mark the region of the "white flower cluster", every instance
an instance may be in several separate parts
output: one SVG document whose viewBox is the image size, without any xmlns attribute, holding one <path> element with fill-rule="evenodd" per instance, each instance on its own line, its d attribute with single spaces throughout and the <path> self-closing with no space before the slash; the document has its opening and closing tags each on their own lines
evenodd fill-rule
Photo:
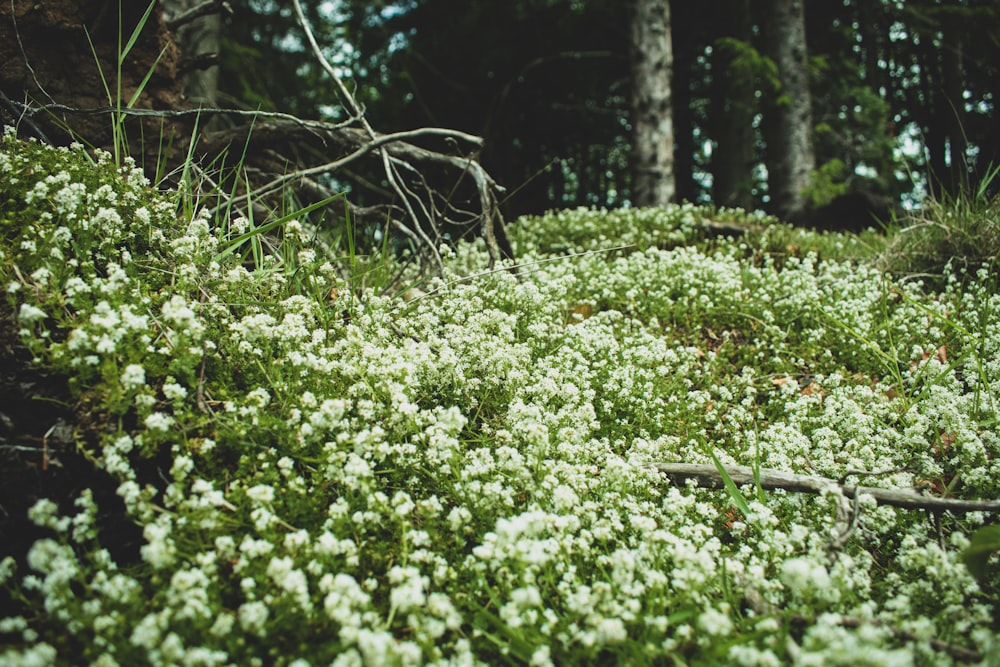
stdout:
<svg viewBox="0 0 1000 667">
<path fill-rule="evenodd" d="M 0 579 L 47 613 L 0 620 L 0 632 L 13 637 L 0 662 L 39 660 L 112 664 L 122 655 L 153 664 L 562 664 L 664 662 L 679 654 L 705 664 L 898 664 L 943 659 L 934 640 L 988 635 L 992 611 L 960 559 L 969 529 L 985 521 L 982 513 L 933 525 L 922 512 L 881 507 L 865 496 L 855 506 L 833 491 L 815 497 L 746 487 L 738 493 L 667 482 L 650 463 L 736 463 L 839 478 L 866 471 L 865 486 L 949 488 L 972 497 L 1000 497 L 1000 441 L 996 429 L 1000 379 L 1000 300 L 983 287 L 926 295 L 853 263 L 794 257 L 779 263 L 746 244 L 671 247 L 697 238 L 707 219 L 694 207 L 628 212 L 567 211 L 529 222 L 518 243 L 523 258 L 644 240 L 641 248 L 538 264 L 518 277 L 502 272 L 447 286 L 409 304 L 379 296 L 330 302 L 329 290 L 312 290 L 334 274 L 306 247 L 296 277 L 264 261 L 253 270 L 217 253 L 243 222 L 213 228 L 204 214 L 172 228 L 156 198 L 143 194 L 131 215 L 120 208 L 134 190 L 94 188 L 92 199 L 57 174 L 23 184 L 20 196 L 37 207 L 52 199 L 49 225 L 79 239 L 96 230 L 148 251 L 142 266 L 101 242 L 101 270 L 49 269 L 52 246 L 67 251 L 63 232 L 42 233 L 14 271 L 15 248 L 4 248 L 0 280 L 32 287 L 7 290 L 29 338 L 62 327 L 32 348 L 39 360 L 67 370 L 112 414 L 98 463 L 116 478 L 128 514 L 142 529 L 141 563 L 116 564 L 102 547 L 94 498 L 81 495 L 75 516 L 62 516 L 54 501 L 39 501 L 30 517 L 53 534 L 35 543 L 22 574 L 2 560 Z M 459 246 L 446 262 L 455 275 L 486 261 L 482 246 Z M 19 149 L 7 141 L 0 169 L 19 174 Z M 151 452 L 171 460 L 153 475 L 142 456 Z M 786 631 L 792 618 L 812 622 L 793 642 Z M 294 224 L 284 234 L 291 244 L 312 238 Z"/>
</svg>

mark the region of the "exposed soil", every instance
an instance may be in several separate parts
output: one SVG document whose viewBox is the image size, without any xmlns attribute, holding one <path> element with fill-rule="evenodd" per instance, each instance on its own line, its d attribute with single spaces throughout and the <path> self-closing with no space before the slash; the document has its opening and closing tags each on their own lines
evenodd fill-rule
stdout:
<svg viewBox="0 0 1000 667">
<path fill-rule="evenodd" d="M 0 558 L 14 556 L 20 576 L 29 572 L 24 558 L 34 541 L 52 533 L 28 521 L 27 511 L 39 498 L 49 498 L 58 503 L 62 514 L 76 513 L 73 503 L 83 489 L 89 488 L 99 509 L 98 524 L 102 544 L 119 564 L 137 561 L 142 537 L 139 528 L 127 518 L 123 502 L 115 493 L 118 483 L 84 456 L 77 446 L 93 439 L 92 420 L 71 394 L 63 377 L 40 370 L 32 363 L 32 354 L 21 344 L 16 321 L 9 305 L 3 302 L 0 306 Z M 19 613 L 18 607 L 4 589 L 0 587 L 0 618 Z"/>
<path fill-rule="evenodd" d="M 82 109 L 111 107 L 106 89 L 116 96 L 119 40 L 118 7 L 122 7 L 122 32 L 126 41 L 142 17 L 149 3 L 106 0 L 48 0 L 44 2 L 0 2 L 0 91 L 12 102 L 56 103 Z M 122 104 L 126 104 L 149 71 L 153 72 L 135 106 L 144 109 L 175 110 L 185 106 L 177 71 L 180 53 L 158 10 L 154 10 L 130 53 L 122 65 Z M 108 149 L 112 147 L 112 117 L 108 114 L 80 115 L 61 112 L 57 115 L 40 114 L 33 117 L 30 123 L 19 121 L 16 110 L 7 104 L 0 104 L 0 122 L 16 124 L 22 136 L 37 136 L 39 129 L 50 144 L 63 145 L 79 137 L 97 147 Z M 130 146 L 142 146 L 148 155 L 134 156 L 144 164 L 154 165 L 159 153 L 161 129 L 169 136 L 184 137 L 185 126 L 171 121 L 162 128 L 160 119 L 146 119 L 141 125 L 134 119 L 125 126 Z M 186 142 L 175 139 L 176 151 L 183 150 Z"/>
<path fill-rule="evenodd" d="M 128 517 L 116 490 L 120 483 L 102 471 L 82 452 L 95 451 L 106 421 L 70 392 L 65 378 L 34 366 L 31 353 L 21 344 L 17 320 L 6 300 L 0 301 L 0 558 L 14 556 L 20 577 L 29 572 L 24 558 L 34 541 L 51 533 L 28 521 L 27 510 L 41 497 L 57 502 L 63 515 L 77 513 L 73 502 L 84 489 L 90 489 L 99 509 L 98 524 L 101 544 L 120 565 L 138 561 L 141 531 Z M 15 103 L 58 104 L 80 109 L 100 109 L 115 105 L 120 33 L 126 41 L 140 21 L 149 3 L 108 0 L 52 0 L 44 2 L 0 2 L 0 124 L 14 124 L 23 138 L 32 137 L 60 146 L 77 140 L 110 151 L 113 147 L 112 116 L 107 113 L 82 114 L 63 112 L 21 118 Z M 157 8 L 150 16 L 132 50 L 121 65 L 121 102 L 125 105 L 152 70 L 134 107 L 142 109 L 173 110 L 186 108 L 178 72 L 180 53 Z M 189 119 L 182 122 L 132 118 L 124 126 L 129 147 L 141 148 L 144 154 L 132 154 L 150 176 L 161 158 L 169 168 L 183 159 L 191 129 Z M 0 586 L 0 618 L 19 612 L 16 602 Z M 138 474 L 159 484 L 159 461 L 146 461 Z M 170 153 L 160 144 L 174 137 Z M 119 27 L 119 5 L 123 14 Z"/>
</svg>

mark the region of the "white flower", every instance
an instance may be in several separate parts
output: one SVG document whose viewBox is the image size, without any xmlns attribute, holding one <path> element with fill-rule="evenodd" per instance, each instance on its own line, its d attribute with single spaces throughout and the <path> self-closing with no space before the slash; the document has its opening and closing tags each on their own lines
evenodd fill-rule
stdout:
<svg viewBox="0 0 1000 667">
<path fill-rule="evenodd" d="M 261 484 L 263 485 L 256 485 L 247 489 L 246 492 L 247 497 L 255 502 L 267 504 L 273 502 L 275 496 L 275 492 L 272 486 Z"/>
<path fill-rule="evenodd" d="M 422 576 L 416 568 L 408 567 L 394 566 L 388 573 L 389 582 L 394 586 L 390 595 L 391 605 L 400 612 L 404 612 L 424 606 L 426 599 L 425 588 L 428 582 L 426 577 Z"/>
<path fill-rule="evenodd" d="M 704 632 L 710 635 L 717 636 L 725 636 L 731 634 L 733 630 L 733 625 L 729 615 L 715 608 L 711 608 L 703 612 L 698 616 L 698 627 Z"/>
<path fill-rule="evenodd" d="M 166 432 L 170 430 L 175 421 L 173 417 L 161 412 L 153 412 L 145 418 L 144 423 L 147 429 L 154 431 Z"/>
<path fill-rule="evenodd" d="M 265 636 L 265 625 L 269 616 L 269 608 L 263 601 L 252 601 L 242 604 L 239 608 L 237 614 L 241 627 L 246 631 L 261 636 Z"/>
<path fill-rule="evenodd" d="M 628 637 L 627 631 L 623 621 L 619 618 L 602 618 L 595 628 L 597 641 L 603 644 L 614 644 L 624 642 Z"/>
<path fill-rule="evenodd" d="M 176 548 L 170 534 L 170 526 L 162 522 L 147 523 L 142 532 L 148 544 L 142 546 L 140 550 L 142 558 L 156 569 L 162 569 L 173 563 L 176 556 Z"/>
<path fill-rule="evenodd" d="M 23 324 L 31 324 L 43 320 L 49 316 L 42 310 L 30 304 L 25 303 L 21 305 L 18 316 L 19 321 Z"/>
<path fill-rule="evenodd" d="M 121 377 L 121 383 L 126 390 L 132 390 L 144 385 L 146 381 L 145 370 L 140 364 L 129 364 L 123 371 Z"/>
<path fill-rule="evenodd" d="M 167 378 L 167 381 L 163 384 L 162 389 L 165 398 L 175 402 L 183 400 L 188 395 L 188 390 L 183 386 L 173 381 L 173 378 Z"/>
<path fill-rule="evenodd" d="M 820 563 L 804 558 L 793 558 L 785 561 L 782 565 L 781 579 L 790 590 L 797 593 L 812 596 L 814 592 L 823 590 L 831 586 L 829 574 L 826 568 Z"/>
<path fill-rule="evenodd" d="M 549 645 L 546 644 L 539 647 L 533 652 L 529 663 L 530 667 L 554 667 L 554 663 L 551 658 L 551 650 Z"/>
</svg>

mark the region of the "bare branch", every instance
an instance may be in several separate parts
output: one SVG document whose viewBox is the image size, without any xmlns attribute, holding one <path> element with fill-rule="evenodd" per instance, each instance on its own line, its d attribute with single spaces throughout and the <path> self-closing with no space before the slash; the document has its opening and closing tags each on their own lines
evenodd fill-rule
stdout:
<svg viewBox="0 0 1000 667">
<path fill-rule="evenodd" d="M 353 118 L 338 124 L 321 121 L 306 120 L 288 113 L 238 109 L 204 107 L 188 109 L 172 109 L 166 110 L 131 108 L 118 109 L 111 106 L 88 108 L 80 108 L 56 103 L 37 105 L 13 102 L 25 117 L 29 117 L 57 111 L 71 115 L 98 115 L 119 114 L 124 116 L 166 118 L 176 118 L 218 115 L 244 117 L 251 119 L 274 120 L 286 121 L 302 127 L 328 131 L 347 126 L 357 120 Z M 446 129 L 441 132 L 451 132 Z"/>
<path fill-rule="evenodd" d="M 44 131 L 28 116 L 23 111 L 23 105 L 12 101 L 7 95 L 0 91 L 0 100 L 3 104 L 11 113 L 11 117 L 17 123 L 23 122 L 27 125 L 37 138 L 46 143 L 50 143 Z"/>
<path fill-rule="evenodd" d="M 299 0 L 293 0 L 293 5 L 298 19 L 314 54 L 322 67 L 334 83 L 340 96 L 342 104 L 351 115 L 358 118 L 362 126 L 372 140 L 377 138 L 375 131 L 365 117 L 360 105 L 324 56 L 303 13 Z M 424 250 L 434 261 L 439 273 L 443 272 L 443 261 L 437 247 L 427 236 L 425 229 L 413 208 L 413 204 L 404 191 L 397 179 L 397 175 L 390 161 L 389 153 L 383 148 L 379 148 L 379 153 L 382 160 L 386 178 L 397 195 L 413 223 L 412 228 L 423 242 Z M 433 228 L 435 220 L 427 220 L 428 225 Z"/>
<path fill-rule="evenodd" d="M 918 640 L 917 636 L 876 618 L 867 619 L 845 615 L 827 617 L 841 627 L 854 629 L 868 626 L 887 629 L 898 641 L 909 642 Z M 935 651 L 945 652 L 955 659 L 964 662 L 980 663 L 983 659 L 983 655 L 977 651 L 930 637 L 927 641 Z M 766 602 L 758 591 L 752 588 L 747 590 L 744 599 L 749 608 L 760 615 L 781 615 L 782 611 L 774 605 Z M 793 612 L 788 618 L 792 624 L 801 627 L 814 625 L 817 619 Z M 799 648 L 797 644 L 789 643 L 789 657 L 795 659 L 798 655 Z"/>
<path fill-rule="evenodd" d="M 846 498 L 854 498 L 862 494 L 874 497 L 878 503 L 904 508 L 937 511 L 966 512 L 980 511 L 1000 513 L 1000 501 L 951 499 L 924 495 L 910 490 L 899 490 L 841 484 L 835 480 L 824 477 L 801 475 L 770 469 L 759 469 L 759 476 L 755 477 L 754 469 L 746 466 L 724 465 L 724 469 L 737 485 L 754 484 L 758 481 L 763 489 L 783 489 L 788 491 L 818 494 L 830 489 L 838 489 Z M 715 465 L 705 464 L 661 463 L 652 466 L 677 484 L 687 479 L 695 479 L 703 486 L 711 488 L 724 488 L 724 480 Z"/>
<path fill-rule="evenodd" d="M 301 199 L 315 199 L 318 192 L 347 184 L 360 186 L 358 205 L 351 209 L 374 223 L 379 215 L 393 230 L 409 239 L 424 272 L 442 273 L 443 263 L 439 249 L 443 239 L 456 240 L 477 229 L 487 244 L 491 268 L 500 260 L 513 258 L 513 250 L 505 233 L 498 195 L 504 191 L 477 161 L 484 144 L 482 137 L 435 126 L 381 135 L 367 120 L 363 107 L 323 54 L 307 21 L 299 0 L 293 1 L 296 15 L 317 62 L 333 83 L 346 118 L 338 121 L 305 120 L 289 114 L 208 107 L 193 109 L 77 108 L 55 103 L 45 105 L 0 101 L 27 124 L 49 114 L 88 116 L 115 114 L 145 123 L 150 118 L 176 122 L 181 132 L 201 127 L 193 155 L 175 151 L 170 160 L 204 159 L 218 169 L 238 167 L 241 171 L 236 187 L 211 196 L 210 203 L 232 209 L 260 208 L 265 217 L 277 194 L 287 188 Z M 172 18 L 174 26 L 225 6 L 217 0 L 204 0 L 191 12 Z M 231 118 L 235 127 L 207 130 L 204 123 L 192 124 L 192 118 Z M 187 63 L 196 66 L 211 65 L 210 54 Z M 449 147 L 445 153 L 431 148 L 443 144 Z"/>
<path fill-rule="evenodd" d="M 206 70 L 219 64 L 219 53 L 204 53 L 193 57 L 181 60 L 177 67 L 178 74 L 183 75 L 195 71 Z"/>
</svg>

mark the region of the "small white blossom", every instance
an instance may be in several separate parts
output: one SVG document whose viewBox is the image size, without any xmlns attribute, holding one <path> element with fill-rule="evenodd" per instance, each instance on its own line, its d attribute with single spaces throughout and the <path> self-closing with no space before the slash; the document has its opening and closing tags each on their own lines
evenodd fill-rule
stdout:
<svg viewBox="0 0 1000 667">
<path fill-rule="evenodd" d="M 47 318 L 48 316 L 44 311 L 28 303 L 25 303 L 21 305 L 18 315 L 19 321 L 23 324 L 29 325 Z"/>
<path fill-rule="evenodd" d="M 135 364 L 129 364 L 123 371 L 121 377 L 121 382 L 124 388 L 128 390 L 133 390 L 144 385 L 146 381 L 145 369 L 141 365 Z"/>
</svg>

